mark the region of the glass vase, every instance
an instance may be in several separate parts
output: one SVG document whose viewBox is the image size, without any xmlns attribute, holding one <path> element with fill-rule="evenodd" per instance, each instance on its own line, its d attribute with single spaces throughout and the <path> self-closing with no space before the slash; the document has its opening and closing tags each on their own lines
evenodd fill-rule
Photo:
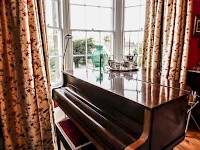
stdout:
<svg viewBox="0 0 200 150">
<path fill-rule="evenodd" d="M 96 49 L 94 50 L 92 54 L 92 58 L 93 66 L 96 67 L 104 67 L 104 66 L 107 56 L 106 52 L 103 50 L 103 46 L 101 45 L 96 45 Z"/>
</svg>

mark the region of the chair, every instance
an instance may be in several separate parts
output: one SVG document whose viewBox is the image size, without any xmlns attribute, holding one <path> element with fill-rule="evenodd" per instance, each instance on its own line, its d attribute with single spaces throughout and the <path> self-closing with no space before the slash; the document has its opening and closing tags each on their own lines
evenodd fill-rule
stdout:
<svg viewBox="0 0 200 150">
<path fill-rule="evenodd" d="M 200 132 L 200 127 L 192 114 L 192 111 L 195 107 L 195 105 L 196 107 L 199 102 L 200 104 L 200 98 L 199 100 L 200 96 L 195 92 L 197 91 L 193 91 L 192 93 L 192 97 L 191 95 L 192 99 L 191 97 L 188 104 L 189 106 L 188 112 L 187 110 L 188 116 L 186 126 L 185 132 L 187 132 L 189 124 L 190 119 L 191 117 L 197 127 Z"/>
</svg>

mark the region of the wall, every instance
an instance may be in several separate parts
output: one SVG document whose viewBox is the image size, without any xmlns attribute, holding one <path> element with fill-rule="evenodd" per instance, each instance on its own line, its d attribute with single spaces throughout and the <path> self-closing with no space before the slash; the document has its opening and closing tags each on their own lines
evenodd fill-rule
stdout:
<svg viewBox="0 0 200 150">
<path fill-rule="evenodd" d="M 190 43 L 189 54 L 188 69 L 191 69 L 193 67 L 197 65 L 197 64 L 200 60 L 200 37 L 197 37 L 191 36 Z M 200 15 L 200 0 L 193 0 L 193 13 L 192 11 L 193 16 L 193 20 L 194 20 L 194 16 L 196 15 Z M 193 26 L 194 26 L 192 23 L 192 32 L 193 30 Z"/>
</svg>

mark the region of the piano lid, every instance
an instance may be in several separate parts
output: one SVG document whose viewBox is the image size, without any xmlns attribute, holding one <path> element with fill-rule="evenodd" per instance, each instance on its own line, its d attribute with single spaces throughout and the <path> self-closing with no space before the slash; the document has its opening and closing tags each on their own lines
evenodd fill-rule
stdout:
<svg viewBox="0 0 200 150">
<path fill-rule="evenodd" d="M 174 100 L 182 96 L 189 95 L 190 93 L 190 88 L 187 86 L 183 84 L 179 84 L 178 82 L 171 80 L 166 80 L 168 79 L 162 77 L 158 74 L 154 72 L 156 74 L 152 76 L 147 75 L 147 72 L 144 70 L 126 72 L 122 72 L 105 70 L 101 70 L 101 73 L 99 70 L 89 69 L 77 69 L 73 71 L 67 71 L 63 74 L 68 74 L 78 79 L 80 79 L 91 84 L 121 96 L 138 103 L 148 108 L 153 108 L 158 106 L 169 101 Z M 66 86 L 66 83 L 64 83 L 64 86 Z"/>
</svg>

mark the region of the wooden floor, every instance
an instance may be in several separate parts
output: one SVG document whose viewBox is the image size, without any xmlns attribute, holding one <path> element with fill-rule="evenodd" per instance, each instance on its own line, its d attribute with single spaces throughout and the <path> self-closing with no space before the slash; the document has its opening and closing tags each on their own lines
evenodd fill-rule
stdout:
<svg viewBox="0 0 200 150">
<path fill-rule="evenodd" d="M 185 140 L 175 147 L 174 150 L 200 150 L 200 132 L 193 126 L 191 127 L 190 127 L 186 135 L 186 136 Z"/>
</svg>

